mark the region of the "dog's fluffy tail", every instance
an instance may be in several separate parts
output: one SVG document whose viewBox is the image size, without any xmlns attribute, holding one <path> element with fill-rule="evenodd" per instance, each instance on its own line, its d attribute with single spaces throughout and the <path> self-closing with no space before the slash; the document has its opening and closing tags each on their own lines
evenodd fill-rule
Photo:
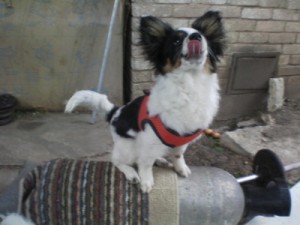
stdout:
<svg viewBox="0 0 300 225">
<path fill-rule="evenodd" d="M 87 90 L 83 90 L 75 93 L 68 101 L 65 108 L 65 112 L 68 113 L 72 112 L 77 106 L 81 106 L 86 107 L 92 110 L 99 112 L 103 111 L 107 114 L 108 113 L 114 108 L 114 104 L 112 103 L 108 100 L 106 95 L 100 94 L 96 92 Z"/>
</svg>

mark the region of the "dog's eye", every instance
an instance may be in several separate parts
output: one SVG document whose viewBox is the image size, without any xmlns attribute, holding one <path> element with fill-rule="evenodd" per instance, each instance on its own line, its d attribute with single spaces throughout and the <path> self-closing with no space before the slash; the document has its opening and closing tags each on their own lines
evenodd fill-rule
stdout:
<svg viewBox="0 0 300 225">
<path fill-rule="evenodd" d="M 182 43 L 183 42 L 179 39 L 175 39 L 173 42 L 174 45 L 177 46 L 181 45 Z"/>
</svg>

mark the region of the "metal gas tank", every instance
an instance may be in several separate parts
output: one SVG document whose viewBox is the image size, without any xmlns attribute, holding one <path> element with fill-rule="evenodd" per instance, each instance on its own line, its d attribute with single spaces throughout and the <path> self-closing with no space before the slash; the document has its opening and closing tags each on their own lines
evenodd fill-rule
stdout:
<svg viewBox="0 0 300 225">
<path fill-rule="evenodd" d="M 226 171 L 212 167 L 191 167 L 192 174 L 187 178 L 179 178 L 178 181 L 179 192 L 180 212 L 180 225 L 237 225 L 241 218 L 244 210 L 245 203 L 243 191 L 241 187 L 234 177 Z"/>
</svg>

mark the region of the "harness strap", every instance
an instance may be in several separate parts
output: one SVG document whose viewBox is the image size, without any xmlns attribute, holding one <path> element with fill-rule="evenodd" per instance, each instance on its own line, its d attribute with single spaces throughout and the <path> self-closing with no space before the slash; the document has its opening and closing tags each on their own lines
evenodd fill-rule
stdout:
<svg viewBox="0 0 300 225">
<path fill-rule="evenodd" d="M 138 118 L 138 125 L 140 130 L 144 130 L 145 126 L 145 124 L 149 124 L 151 126 L 155 133 L 162 142 L 166 145 L 170 147 L 176 147 L 181 146 L 188 143 L 192 141 L 204 132 L 204 130 L 198 130 L 192 133 L 193 134 L 184 135 L 180 135 L 175 131 L 171 129 L 165 127 L 161 120 L 159 116 L 150 117 L 148 113 L 147 106 L 147 104 L 149 100 L 149 95 L 145 95 L 140 108 Z"/>
</svg>

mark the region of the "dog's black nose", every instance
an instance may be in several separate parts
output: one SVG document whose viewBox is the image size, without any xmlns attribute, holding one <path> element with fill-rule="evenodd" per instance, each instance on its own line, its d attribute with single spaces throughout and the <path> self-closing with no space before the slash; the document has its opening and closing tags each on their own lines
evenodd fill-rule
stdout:
<svg viewBox="0 0 300 225">
<path fill-rule="evenodd" d="M 201 41 L 202 38 L 200 34 L 198 33 L 194 33 L 190 35 L 189 38 L 191 40 L 197 40 Z"/>
</svg>

